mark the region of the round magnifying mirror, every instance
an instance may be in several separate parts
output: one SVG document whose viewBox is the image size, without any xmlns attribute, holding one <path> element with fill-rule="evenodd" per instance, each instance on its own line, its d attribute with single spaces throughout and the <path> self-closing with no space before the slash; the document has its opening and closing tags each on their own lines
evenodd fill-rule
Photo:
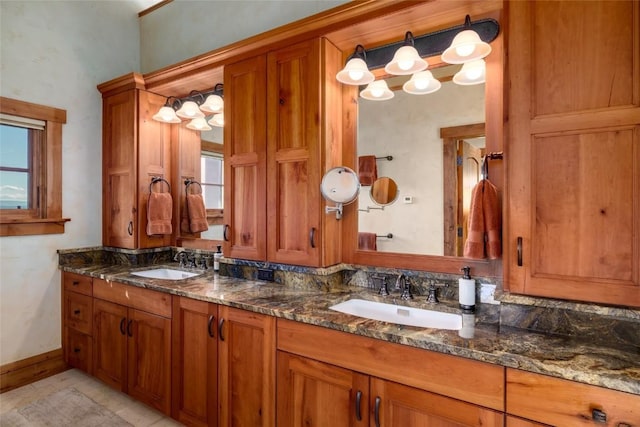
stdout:
<svg viewBox="0 0 640 427">
<path fill-rule="evenodd" d="M 357 175 L 353 170 L 347 167 L 340 166 L 327 171 L 324 176 L 321 183 L 321 193 L 325 199 L 335 203 L 347 204 L 353 201 L 357 198 L 360 186 Z"/>
<path fill-rule="evenodd" d="M 371 187 L 370 194 L 372 199 L 377 205 L 382 206 L 386 206 L 391 204 L 395 202 L 399 195 L 398 188 L 396 182 L 392 179 L 388 177 L 381 177 L 376 180 Z"/>
</svg>

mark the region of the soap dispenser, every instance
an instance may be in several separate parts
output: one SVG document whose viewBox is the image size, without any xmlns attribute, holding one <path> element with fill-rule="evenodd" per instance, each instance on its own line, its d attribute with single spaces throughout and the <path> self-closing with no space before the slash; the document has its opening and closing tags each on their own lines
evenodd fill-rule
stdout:
<svg viewBox="0 0 640 427">
<path fill-rule="evenodd" d="M 462 278 L 459 279 L 459 304 L 461 309 L 466 312 L 475 312 L 475 280 L 470 277 L 470 266 L 466 266 L 461 269 L 464 273 Z"/>
<path fill-rule="evenodd" d="M 213 268 L 215 272 L 219 271 L 220 264 L 219 261 L 222 256 L 223 256 L 220 245 L 218 245 L 217 247 L 217 251 L 218 252 L 214 253 L 214 257 Z"/>
</svg>

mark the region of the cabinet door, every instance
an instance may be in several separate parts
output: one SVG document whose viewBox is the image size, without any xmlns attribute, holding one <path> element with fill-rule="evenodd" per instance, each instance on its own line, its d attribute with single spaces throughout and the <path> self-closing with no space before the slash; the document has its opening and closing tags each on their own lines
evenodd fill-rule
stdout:
<svg viewBox="0 0 640 427">
<path fill-rule="evenodd" d="M 136 113 L 137 93 L 134 89 L 104 98 L 103 103 L 103 245 L 108 246 L 135 249 L 137 244 L 136 235 L 139 226 L 136 211 L 137 196 L 136 191 L 136 167 L 137 161 L 136 138 Z"/>
<path fill-rule="evenodd" d="M 275 394 L 276 390 L 275 379 L 276 372 L 275 359 L 276 344 L 275 331 L 275 317 L 224 306 L 219 306 L 219 386 L 218 393 L 220 404 L 220 426 L 226 427 L 235 426 L 252 426 L 271 427 L 275 426 Z"/>
<path fill-rule="evenodd" d="M 513 292 L 550 297 L 640 307 L 640 145 L 640 52 L 637 35 L 640 31 L 640 5 L 632 1 L 609 2 L 605 1 L 576 2 L 547 1 L 543 2 L 509 2 L 509 27 L 519 29 L 509 33 L 509 109 L 510 131 L 508 157 L 508 234 L 505 245 L 507 287 Z"/>
<path fill-rule="evenodd" d="M 126 390 L 126 376 L 127 362 L 126 358 L 127 344 L 126 328 L 127 318 L 127 307 L 98 299 L 94 299 L 93 309 L 94 315 L 94 375 L 99 379 L 117 389 Z"/>
<path fill-rule="evenodd" d="M 369 380 L 368 376 L 345 369 L 280 351 L 277 356 L 277 425 L 283 427 L 303 427 L 308 425 L 319 426 L 367 426 L 369 422 L 368 396 Z"/>
<path fill-rule="evenodd" d="M 404 426 L 418 427 L 423 426 L 454 427 L 469 426 L 496 427 L 503 426 L 505 416 L 500 412 L 492 410 L 450 398 L 380 379 L 371 377 L 371 397 L 370 404 L 372 409 L 374 424 L 381 427 Z"/>
<path fill-rule="evenodd" d="M 225 66 L 224 71 L 225 90 L 224 165 L 225 198 L 224 203 L 225 230 L 224 235 L 225 243 L 224 252 L 227 257 L 260 260 L 266 260 L 266 221 L 265 217 L 266 201 L 266 58 L 262 55 L 241 62 Z"/>
<path fill-rule="evenodd" d="M 321 197 L 319 187 L 322 173 L 320 165 L 320 61 L 319 40 L 311 40 L 269 53 L 267 64 L 268 133 L 267 172 L 268 257 L 269 261 L 306 265 L 318 265 L 321 245 L 320 214 Z"/>
<path fill-rule="evenodd" d="M 515 417 L 508 415 L 506 418 L 506 427 L 544 427 L 548 425 L 542 424 L 536 422 L 523 419 Z"/>
<path fill-rule="evenodd" d="M 160 316 L 129 308 L 128 313 L 127 330 L 128 342 L 127 347 L 128 369 L 127 373 L 128 393 L 133 397 L 156 408 L 166 414 L 170 414 L 171 366 L 171 320 Z"/>
<path fill-rule="evenodd" d="M 93 325 L 92 321 L 93 317 L 92 302 L 92 297 L 72 292 L 65 291 L 63 304 L 64 310 L 63 316 L 65 325 L 78 331 L 89 335 L 92 333 Z"/>
<path fill-rule="evenodd" d="M 172 368 L 173 379 L 172 384 L 172 417 L 188 425 L 201 426 L 217 426 L 218 411 L 217 388 L 217 305 L 182 297 L 174 297 L 172 327 L 173 331 Z"/>
</svg>

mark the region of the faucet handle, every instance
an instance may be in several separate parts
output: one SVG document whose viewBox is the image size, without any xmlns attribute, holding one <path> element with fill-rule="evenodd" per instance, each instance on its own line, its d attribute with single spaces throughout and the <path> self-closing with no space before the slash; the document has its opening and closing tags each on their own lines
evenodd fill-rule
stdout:
<svg viewBox="0 0 640 427">
<path fill-rule="evenodd" d="M 448 287 L 448 284 L 445 283 L 441 284 L 433 284 L 433 283 L 429 285 L 428 292 L 427 302 L 430 303 L 435 304 L 439 303 L 439 300 L 437 296 L 437 292 L 438 288 L 444 287 Z"/>
<path fill-rule="evenodd" d="M 402 288 L 402 293 L 400 297 L 403 300 L 411 300 L 414 298 L 411 292 L 411 283 L 409 279 L 405 278 L 401 290 Z"/>
</svg>

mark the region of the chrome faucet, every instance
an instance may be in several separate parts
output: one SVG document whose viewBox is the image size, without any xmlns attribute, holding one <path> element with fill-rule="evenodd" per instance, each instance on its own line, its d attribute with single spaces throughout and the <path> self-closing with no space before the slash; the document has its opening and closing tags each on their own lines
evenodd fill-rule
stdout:
<svg viewBox="0 0 640 427">
<path fill-rule="evenodd" d="M 390 294 L 389 293 L 387 285 L 387 278 L 384 276 L 371 276 L 371 280 L 373 281 L 375 287 L 376 282 L 378 281 L 380 282 L 380 286 L 378 290 L 378 294 L 382 296 L 387 296 Z"/>
<path fill-rule="evenodd" d="M 409 280 L 402 272 L 396 280 L 395 285 L 395 289 L 401 289 L 402 293 L 400 297 L 403 300 L 409 300 L 413 299 L 413 295 L 411 293 L 410 287 L 411 285 Z"/>
</svg>

